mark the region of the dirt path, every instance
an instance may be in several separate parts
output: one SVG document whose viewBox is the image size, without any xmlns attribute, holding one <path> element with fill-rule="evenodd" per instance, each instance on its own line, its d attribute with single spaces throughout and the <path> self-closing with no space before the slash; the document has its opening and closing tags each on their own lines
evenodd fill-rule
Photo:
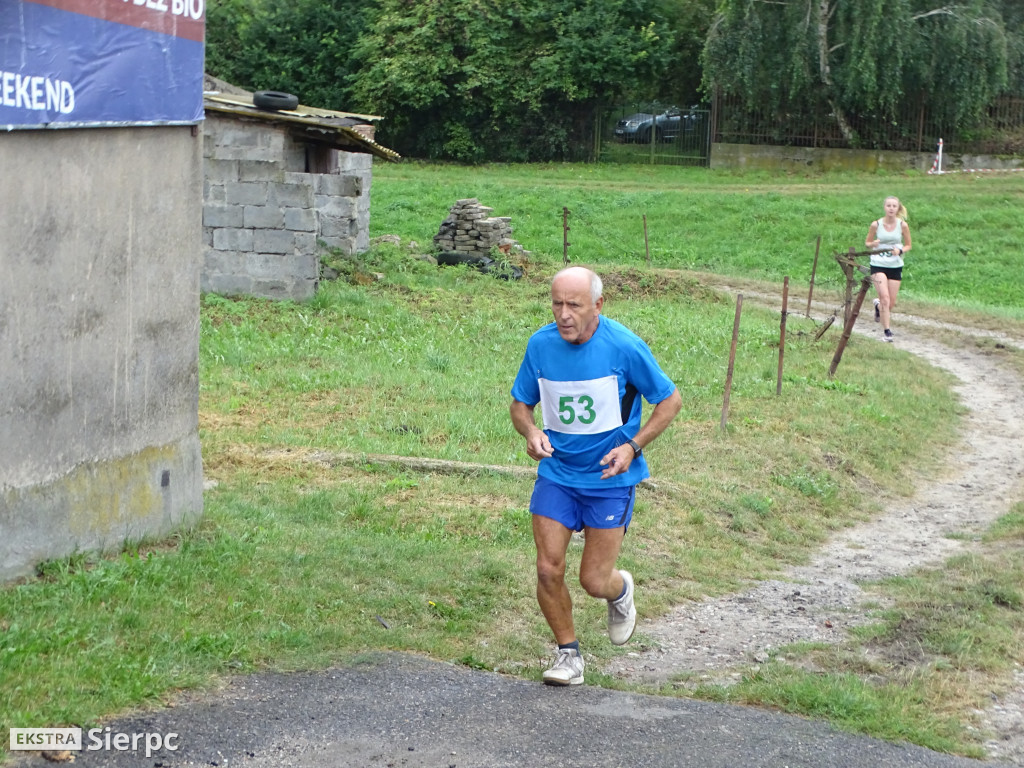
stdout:
<svg viewBox="0 0 1024 768">
<path fill-rule="evenodd" d="M 684 605 L 656 620 L 642 622 L 639 629 L 650 642 L 647 648 L 616 660 L 609 671 L 622 678 L 659 683 L 680 672 L 695 673 L 698 678 L 725 683 L 767 659 L 769 650 L 799 641 L 840 642 L 847 628 L 865 619 L 860 584 L 939 562 L 971 546 L 969 533 L 980 532 L 1024 496 L 1024 386 L 1016 375 L 993 358 L 951 337 L 947 346 L 914 329 L 936 324 L 898 314 L 894 319 L 898 346 L 957 376 L 957 391 L 968 410 L 962 438 L 941 474 L 920 477 L 914 497 L 889 500 L 881 517 L 870 523 L 846 530 L 835 536 L 808 565 L 790 569 L 778 579 L 757 584 L 740 594 Z M 987 745 L 991 757 L 1024 766 L 1024 672 L 1020 673 L 1016 692 L 997 701 L 983 716 L 984 727 L 996 735 Z M 879 326 L 861 321 L 860 332 L 880 338 Z M 969 534 L 962 538 L 948 538 L 952 533 Z M 1018 348 L 1023 344 L 1004 339 Z"/>
</svg>

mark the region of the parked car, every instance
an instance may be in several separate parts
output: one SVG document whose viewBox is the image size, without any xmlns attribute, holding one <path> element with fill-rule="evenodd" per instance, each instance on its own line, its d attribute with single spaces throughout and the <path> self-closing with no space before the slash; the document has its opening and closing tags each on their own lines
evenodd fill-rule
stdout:
<svg viewBox="0 0 1024 768">
<path fill-rule="evenodd" d="M 658 114 L 644 113 L 636 113 L 619 120 L 614 130 L 614 136 L 620 141 L 630 143 L 651 143 L 653 129 L 655 141 L 670 142 L 675 140 L 682 134 L 697 130 L 702 121 L 702 114 L 694 106 L 686 110 L 671 107 Z"/>
</svg>

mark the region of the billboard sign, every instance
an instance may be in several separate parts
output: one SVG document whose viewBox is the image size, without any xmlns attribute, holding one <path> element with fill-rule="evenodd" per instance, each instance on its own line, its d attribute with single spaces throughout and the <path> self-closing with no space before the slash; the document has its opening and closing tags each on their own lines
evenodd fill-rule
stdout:
<svg viewBox="0 0 1024 768">
<path fill-rule="evenodd" d="M 191 124 L 203 119 L 203 92 L 205 0 L 0 0 L 0 130 L 101 126 Z"/>
</svg>

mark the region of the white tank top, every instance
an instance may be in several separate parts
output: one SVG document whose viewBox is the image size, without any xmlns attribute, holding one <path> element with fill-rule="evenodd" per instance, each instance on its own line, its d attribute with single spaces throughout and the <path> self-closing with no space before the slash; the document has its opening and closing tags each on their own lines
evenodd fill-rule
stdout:
<svg viewBox="0 0 1024 768">
<path fill-rule="evenodd" d="M 876 228 L 876 237 L 881 243 L 875 248 L 870 260 L 870 265 L 888 268 L 896 268 L 904 266 L 902 255 L 898 256 L 893 253 L 892 248 L 903 246 L 902 231 L 902 220 L 897 219 L 894 230 L 886 230 L 883 219 L 879 219 Z"/>
</svg>

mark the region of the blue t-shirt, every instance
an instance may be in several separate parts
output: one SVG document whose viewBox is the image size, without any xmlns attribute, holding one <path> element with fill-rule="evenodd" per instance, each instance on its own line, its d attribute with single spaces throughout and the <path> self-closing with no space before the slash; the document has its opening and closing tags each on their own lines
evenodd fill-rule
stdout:
<svg viewBox="0 0 1024 768">
<path fill-rule="evenodd" d="M 537 474 L 562 485 L 582 488 L 633 486 L 650 475 L 643 455 L 633 460 L 627 472 L 602 481 L 600 460 L 611 450 L 634 436 L 640 429 L 642 412 L 641 396 L 654 405 L 671 396 L 676 387 L 661 369 L 646 343 L 626 327 L 614 320 L 601 316 L 595 334 L 583 344 L 572 344 L 562 339 L 554 322 L 542 328 L 530 336 L 525 354 L 511 391 L 512 398 L 531 407 L 541 404 L 543 428 L 553 447 L 553 456 L 540 461 Z"/>
</svg>

